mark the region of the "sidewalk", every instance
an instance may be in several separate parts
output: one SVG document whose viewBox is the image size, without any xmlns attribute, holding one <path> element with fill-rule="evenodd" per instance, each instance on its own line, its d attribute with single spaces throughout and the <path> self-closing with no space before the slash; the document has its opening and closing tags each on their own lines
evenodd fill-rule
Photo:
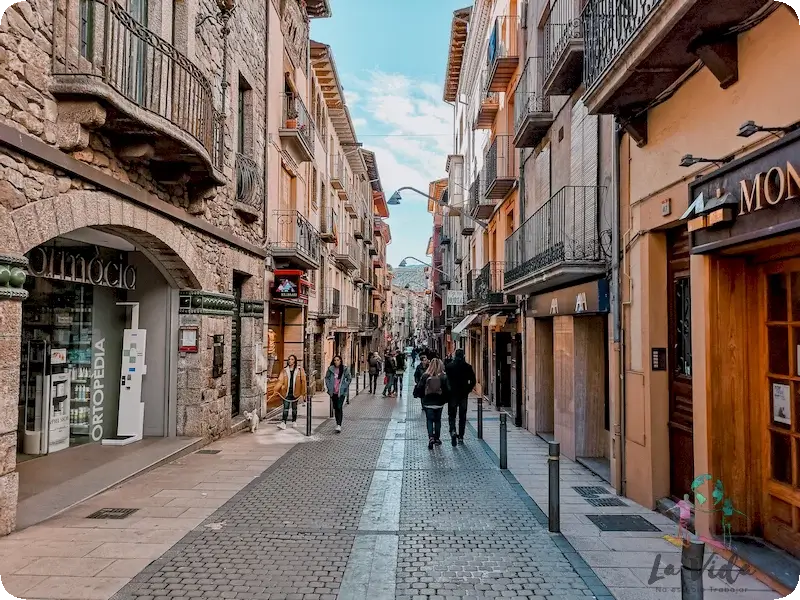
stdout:
<svg viewBox="0 0 800 600">
<path fill-rule="evenodd" d="M 306 408 L 305 403 L 299 407 L 296 429 L 278 430 L 274 423 L 262 421 L 256 434 L 242 433 L 221 439 L 200 450 L 157 468 L 85 501 L 48 520 L 0 539 L 0 577 L 6 590 L 15 596 L 28 599 L 71 600 L 105 600 L 111 597 L 149 564 L 164 553 L 295 446 L 316 438 L 305 436 Z M 329 397 L 322 392 L 313 397 L 312 426 L 314 431 L 329 418 Z M 99 509 L 135 509 L 132 515 L 121 518 L 87 518 Z M 357 403 L 363 395 L 356 398 L 354 385 L 351 394 L 351 402 Z"/>
<path fill-rule="evenodd" d="M 677 535 L 677 525 L 665 516 L 649 510 L 626 498 L 616 497 L 613 487 L 581 465 L 562 456 L 560 461 L 561 503 L 561 531 L 564 537 L 595 572 L 618 600 L 680 600 L 680 551 L 667 537 Z M 548 514 L 548 445 L 544 440 L 526 430 L 514 426 L 513 419 L 508 418 L 508 470 L 541 509 L 543 517 Z M 712 578 L 710 568 L 704 572 L 705 600 L 741 599 L 756 600 L 774 600 L 782 596 L 763 583 L 733 567 L 732 585 L 724 575 Z M 651 525 L 655 531 L 601 531 L 587 515 L 633 515 L 644 529 Z M 499 412 L 484 405 L 483 438 L 495 455 L 499 455 Z M 581 486 L 603 487 L 609 493 L 602 498 L 618 498 L 624 507 L 594 507 L 574 489 Z M 469 418 L 473 436 L 467 443 L 473 443 L 477 424 L 477 398 L 471 398 Z M 728 562 L 719 556 L 710 557 L 706 551 L 715 573 Z M 675 575 L 664 575 L 669 566 L 674 565 Z"/>
</svg>

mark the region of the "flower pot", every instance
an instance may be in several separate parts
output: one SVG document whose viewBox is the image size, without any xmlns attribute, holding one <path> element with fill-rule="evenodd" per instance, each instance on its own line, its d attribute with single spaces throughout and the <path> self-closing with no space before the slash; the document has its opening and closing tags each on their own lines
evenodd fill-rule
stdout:
<svg viewBox="0 0 800 600">
<path fill-rule="evenodd" d="M 297 120 L 295 119 L 286 119 L 286 128 L 289 129 L 296 129 L 297 127 Z"/>
</svg>

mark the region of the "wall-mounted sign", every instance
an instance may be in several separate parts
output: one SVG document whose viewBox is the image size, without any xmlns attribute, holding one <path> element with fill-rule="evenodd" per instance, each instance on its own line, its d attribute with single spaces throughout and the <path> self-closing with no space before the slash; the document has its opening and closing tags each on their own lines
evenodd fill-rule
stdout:
<svg viewBox="0 0 800 600">
<path fill-rule="evenodd" d="M 664 198 L 661 202 L 661 212 L 662 216 L 669 216 L 671 213 L 671 198 Z"/>
<path fill-rule="evenodd" d="M 50 361 L 52 365 L 56 365 L 65 364 L 67 361 L 67 348 L 61 348 L 59 349 L 51 349 L 50 354 Z"/>
<path fill-rule="evenodd" d="M 274 299 L 294 301 L 304 303 L 308 302 L 308 290 L 310 283 L 304 277 L 304 272 L 300 270 L 275 270 L 272 291 L 272 298 Z"/>
<path fill-rule="evenodd" d="M 602 279 L 597 281 L 584 284 L 531 297 L 528 301 L 529 316 L 538 317 L 544 317 L 564 315 L 589 314 L 606 313 L 610 310 L 608 280 Z"/>
<path fill-rule="evenodd" d="M 773 422 L 783 425 L 791 425 L 791 408 L 790 403 L 791 394 L 789 385 L 784 384 L 772 383 Z"/>
<path fill-rule="evenodd" d="M 739 243 L 748 242 L 800 228 L 800 132 L 793 132 L 759 150 L 732 162 L 692 183 L 689 190 L 690 206 L 683 216 L 693 234 L 693 252 L 706 252 Z"/>
<path fill-rule="evenodd" d="M 25 254 L 29 261 L 28 270 L 33 276 L 128 290 L 134 290 L 136 285 L 136 270 L 134 266 L 127 265 L 123 253 L 115 256 L 110 252 L 103 252 L 97 247 L 75 247 L 39 246 Z"/>
<path fill-rule="evenodd" d="M 667 352 L 666 348 L 653 348 L 651 352 L 651 365 L 652 371 L 667 371 Z"/>
<path fill-rule="evenodd" d="M 212 378 L 220 378 L 224 373 L 224 335 L 219 334 L 212 337 L 213 345 L 212 374 Z"/>
<path fill-rule="evenodd" d="M 193 326 L 188 326 L 179 328 L 179 352 L 186 353 L 198 353 L 198 339 L 199 327 Z"/>
<path fill-rule="evenodd" d="M 463 306 L 465 298 L 463 290 L 448 290 L 446 294 L 446 306 Z"/>
</svg>

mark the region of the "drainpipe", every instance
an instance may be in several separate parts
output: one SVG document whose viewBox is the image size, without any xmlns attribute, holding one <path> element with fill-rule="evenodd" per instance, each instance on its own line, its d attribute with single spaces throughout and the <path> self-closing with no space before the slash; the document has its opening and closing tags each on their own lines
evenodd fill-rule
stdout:
<svg viewBox="0 0 800 600">
<path fill-rule="evenodd" d="M 268 183 L 269 147 L 270 135 L 269 128 L 269 79 L 270 73 L 269 46 L 270 34 L 269 30 L 270 24 L 270 13 L 272 4 L 268 1 L 265 5 L 265 29 L 264 51 L 265 69 L 264 110 L 264 145 L 263 168 L 263 194 L 264 192 L 262 223 L 262 236 L 266 245 L 268 237 L 268 225 L 267 221 L 268 205 Z"/>
<path fill-rule="evenodd" d="M 519 305 L 519 313 L 522 320 L 523 327 L 522 340 L 522 350 L 523 364 L 517 368 L 522 368 L 522 389 L 523 409 L 525 416 L 524 427 L 528 429 L 527 394 L 528 390 L 525 357 L 527 356 L 527 321 L 526 308 L 528 295 L 524 295 L 520 300 Z M 527 161 L 524 157 L 525 150 L 520 148 L 519 173 L 519 206 L 520 208 L 518 217 L 521 226 L 525 221 L 524 217 L 526 208 L 525 185 L 524 169 Z M 522 3 L 524 13 L 521 18 L 522 40 L 522 49 L 523 65 L 527 58 L 527 40 L 529 3 L 527 1 Z M 518 108 L 515 103 L 515 109 L 518 110 Z"/>
<path fill-rule="evenodd" d="M 620 495 L 626 496 L 627 481 L 626 474 L 626 392 L 624 358 L 624 329 L 622 309 L 621 260 L 621 233 L 620 160 L 619 156 L 622 140 L 621 127 L 615 118 L 613 128 L 614 132 L 613 141 L 612 164 L 613 178 L 612 201 L 612 291 L 613 339 L 617 361 L 619 384 L 619 401 L 615 410 L 619 434 Z"/>
</svg>

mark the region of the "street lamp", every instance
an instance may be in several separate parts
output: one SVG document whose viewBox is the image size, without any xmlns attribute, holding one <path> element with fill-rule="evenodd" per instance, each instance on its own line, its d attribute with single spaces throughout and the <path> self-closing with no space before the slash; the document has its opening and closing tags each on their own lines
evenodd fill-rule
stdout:
<svg viewBox="0 0 800 600">
<path fill-rule="evenodd" d="M 443 270 L 425 262 L 415 257 L 411 256 L 407 256 L 401 260 L 398 266 L 401 267 L 407 267 L 407 260 L 410 259 L 415 261 L 421 264 L 426 267 L 431 268 L 441 273 L 446 276 L 449 275 Z"/>
<path fill-rule="evenodd" d="M 448 204 L 443 202 L 416 188 L 409 186 L 404 186 L 395 191 L 391 196 L 387 203 L 389 205 L 393 206 L 400 205 L 402 198 L 400 192 L 404 190 L 411 190 L 433 201 L 439 205 L 449 208 Z M 470 217 L 466 217 L 484 229 L 488 229 L 488 223 Z"/>
</svg>

